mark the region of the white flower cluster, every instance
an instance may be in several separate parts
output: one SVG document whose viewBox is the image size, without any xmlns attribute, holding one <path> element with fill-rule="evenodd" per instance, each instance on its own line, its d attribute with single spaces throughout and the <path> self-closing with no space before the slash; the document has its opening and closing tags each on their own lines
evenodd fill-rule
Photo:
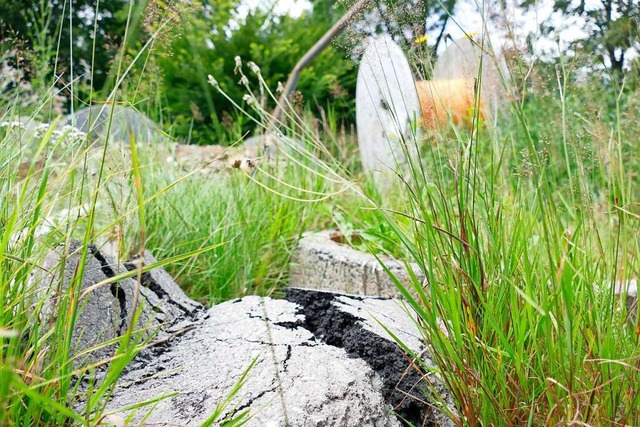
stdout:
<svg viewBox="0 0 640 427">
<path fill-rule="evenodd" d="M 25 126 L 24 124 L 18 121 L 8 122 L 10 121 L 3 121 L 5 122 L 0 122 L 0 127 L 9 128 L 17 127 L 18 128 L 24 128 Z"/>
<path fill-rule="evenodd" d="M 254 105 L 256 102 L 255 98 L 252 96 L 248 94 L 246 94 L 243 96 L 243 100 L 249 105 Z"/>
<path fill-rule="evenodd" d="M 64 125 L 61 129 L 53 131 L 53 134 L 58 137 L 62 137 L 73 140 L 82 140 L 87 137 L 87 133 L 84 132 L 71 125 Z"/>
<path fill-rule="evenodd" d="M 67 125 L 54 129 L 51 133 L 51 143 L 61 143 L 63 146 L 83 140 L 87 137 L 87 134 L 74 127 L 69 125 Z M 10 133 L 15 129 L 20 129 L 25 132 L 29 132 L 30 136 L 34 138 L 43 138 L 49 131 L 52 125 L 49 123 L 40 123 L 32 127 L 28 122 L 12 121 L 0 122 L 0 128 L 8 128 Z"/>
</svg>

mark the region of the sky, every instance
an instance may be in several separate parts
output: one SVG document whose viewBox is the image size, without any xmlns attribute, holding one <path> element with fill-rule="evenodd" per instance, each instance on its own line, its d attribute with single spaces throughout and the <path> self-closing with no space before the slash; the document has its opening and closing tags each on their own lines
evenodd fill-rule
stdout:
<svg viewBox="0 0 640 427">
<path fill-rule="evenodd" d="M 275 4 L 275 12 L 278 14 L 288 13 L 295 17 L 299 16 L 303 11 L 311 7 L 311 3 L 307 0 L 244 0 L 244 1 L 240 8 L 239 13 L 241 17 L 246 14 L 248 10 L 254 9 L 259 6 L 268 7 L 272 4 Z"/>
</svg>

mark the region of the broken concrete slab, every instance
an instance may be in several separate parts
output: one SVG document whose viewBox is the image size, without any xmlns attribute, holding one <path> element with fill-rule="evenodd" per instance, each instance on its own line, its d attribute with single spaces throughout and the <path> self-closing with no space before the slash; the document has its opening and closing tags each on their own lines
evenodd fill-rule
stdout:
<svg viewBox="0 0 640 427">
<path fill-rule="evenodd" d="M 331 239 L 332 230 L 305 234 L 298 244 L 293 255 L 290 271 L 290 286 L 303 288 L 320 289 L 351 294 L 392 297 L 397 295 L 397 288 L 381 264 L 380 260 L 402 283 L 409 284 L 410 278 L 405 262 L 389 257 L 381 256 L 379 260 L 373 255 L 354 249 L 348 245 L 336 242 Z M 417 278 L 423 283 L 425 277 L 417 264 L 409 263 L 410 267 Z"/>
<path fill-rule="evenodd" d="M 310 155 L 302 142 L 289 137 L 267 134 L 247 138 L 243 143 L 230 146 L 212 145 L 202 146 L 187 144 L 175 144 L 165 147 L 159 146 L 167 151 L 162 158 L 170 163 L 176 163 L 186 172 L 196 171 L 202 174 L 217 174 L 238 169 L 248 172 L 252 172 L 258 164 L 268 161 L 274 164 L 273 160 L 286 161 L 287 157 L 297 152 L 303 152 L 302 157 Z"/>
<path fill-rule="evenodd" d="M 81 280 L 76 278 L 82 254 L 82 245 L 76 241 L 71 241 L 68 247 L 58 246 L 47 255 L 42 267 L 43 271 L 49 271 L 53 275 L 44 275 L 36 279 L 41 297 L 45 294 L 48 301 L 41 313 L 41 325 L 52 325 L 59 311 L 57 305 L 63 301 L 72 283 L 79 283 L 80 288 L 75 295 L 87 294 L 78 303 L 79 313 L 75 323 L 72 341 L 71 356 L 83 355 L 76 360 L 76 368 L 105 360 L 112 356 L 118 344 L 102 345 L 123 335 L 131 325 L 133 313 L 137 310 L 135 304 L 135 293 L 139 290 L 138 305 L 141 310 L 138 320 L 133 330 L 141 330 L 140 337 L 144 339 L 152 337 L 156 340 L 164 340 L 177 333 L 177 330 L 197 321 L 205 307 L 188 298 L 164 270 L 159 269 L 143 273 L 141 286 L 132 278 L 110 282 L 109 279 L 135 268 L 134 264 L 122 265 L 105 252 L 92 245 L 89 246 L 86 262 Z M 148 251 L 142 264 L 151 264 L 156 261 Z M 99 283 L 105 284 L 90 291 L 88 289 Z"/>
<path fill-rule="evenodd" d="M 217 145 L 200 146 L 185 144 L 177 144 L 172 147 L 171 160 L 177 162 L 185 171 L 189 171 L 197 170 L 204 174 L 211 173 L 218 173 L 229 168 L 234 158 L 241 158 L 244 154 L 244 150 L 240 147 L 228 147 Z"/>
<path fill-rule="evenodd" d="M 433 390 L 439 395 L 446 395 L 436 376 L 419 368 L 433 366 L 423 346 L 419 330 L 401 302 L 389 299 L 353 296 L 299 289 L 288 289 L 284 300 L 250 297 L 224 303 L 205 311 L 202 306 L 186 297 L 164 270 L 156 269 L 142 274 L 139 287 L 134 279 L 109 280 L 119 274 L 156 261 L 148 251 L 143 259 L 121 264 L 105 250 L 90 246 L 80 287 L 88 293 L 80 300 L 82 308 L 73 331 L 73 355 L 87 352 L 77 363 L 81 366 L 110 358 L 116 345 L 100 346 L 104 341 L 116 338 L 131 325 L 134 293 L 139 290 L 142 313 L 135 329 L 146 327 L 142 338 L 151 337 L 158 344 L 143 350 L 127 367 L 105 409 L 115 416 L 156 425 L 201 425 L 228 395 L 247 368 L 255 361 L 247 382 L 222 415 L 233 416 L 247 410 L 251 415 L 247 426 L 366 426 L 453 425 L 442 413 L 435 409 Z M 48 256 L 44 268 L 50 271 L 64 271 L 63 276 L 40 280 L 41 292 L 49 292 L 51 302 L 43 311 L 42 325 L 49 325 L 57 312 L 55 305 L 74 280 L 81 255 L 82 245 L 72 241 L 67 250 L 59 247 Z M 392 335 L 399 338 L 421 361 L 405 353 L 392 339 Z M 151 408 L 134 405 L 165 396 Z M 446 408 L 454 408 L 449 399 L 445 400 Z M 99 282 L 106 285 L 86 291 Z"/>
<path fill-rule="evenodd" d="M 226 414 L 230 416 L 249 409 L 251 416 L 246 426 L 400 426 L 408 422 L 418 425 L 454 425 L 434 408 L 427 381 L 437 382 L 434 377 L 421 373 L 413 367 L 411 357 L 402 352 L 377 321 L 381 322 L 414 351 L 425 356 L 418 329 L 397 300 L 351 296 L 300 289 L 288 289 L 285 300 L 257 297 L 248 297 L 223 303 L 211 308 L 199 326 L 176 339 L 156 359 L 133 362 L 106 408 L 124 417 L 132 415 L 134 423 L 142 420 L 153 425 L 201 425 L 213 412 L 220 401 L 225 398 L 246 369 L 255 360 L 246 384 L 232 401 Z M 150 415 L 148 408 L 119 412 L 119 408 L 176 392 L 180 394 L 159 401 Z"/>
</svg>

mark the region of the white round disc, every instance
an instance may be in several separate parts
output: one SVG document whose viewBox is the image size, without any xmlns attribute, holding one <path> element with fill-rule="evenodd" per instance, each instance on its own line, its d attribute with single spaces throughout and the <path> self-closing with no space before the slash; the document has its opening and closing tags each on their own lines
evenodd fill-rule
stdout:
<svg viewBox="0 0 640 427">
<path fill-rule="evenodd" d="M 356 91 L 356 114 L 358 143 L 364 171 L 374 174 L 375 185 L 382 190 L 387 186 L 389 178 L 407 162 L 406 154 L 415 154 L 418 123 L 420 116 L 420 105 L 413 76 L 407 59 L 401 49 L 388 35 L 370 39 L 359 67 Z"/>
</svg>

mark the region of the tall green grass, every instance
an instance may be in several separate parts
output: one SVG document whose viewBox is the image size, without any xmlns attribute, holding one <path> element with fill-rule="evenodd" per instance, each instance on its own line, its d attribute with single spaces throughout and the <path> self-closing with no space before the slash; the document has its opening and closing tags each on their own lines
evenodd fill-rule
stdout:
<svg viewBox="0 0 640 427">
<path fill-rule="evenodd" d="M 70 130 L 59 132 L 52 126 L 42 128 L 42 134 L 31 137 L 20 127 L 4 125 L 0 130 L 0 310 L 0 371 L 2 376 L 0 394 L 0 423 L 8 425 L 29 425 L 33 424 L 58 425 L 70 421 L 87 424 L 96 416 L 95 411 L 114 385 L 118 374 L 136 353 L 136 341 L 129 336 L 123 337 L 116 342 L 118 350 L 106 371 L 106 380 L 90 391 L 79 391 L 80 378 L 93 376 L 96 366 L 84 367 L 76 364 L 72 338 L 73 326 L 82 305 L 80 293 L 88 247 L 99 225 L 96 221 L 97 195 L 108 180 L 103 169 L 88 177 L 84 170 L 87 151 L 84 138 L 70 134 Z M 82 242 L 82 254 L 73 276 L 65 287 L 62 260 L 47 271 L 43 270 L 44 258 L 54 246 L 67 245 L 72 235 Z M 60 214 L 66 207 L 67 215 Z"/>
<path fill-rule="evenodd" d="M 403 178 L 406 202 L 394 208 L 401 214 L 386 214 L 387 221 L 426 276 L 427 283 L 413 281 L 409 287 L 396 280 L 400 292 L 420 319 L 417 323 L 437 365 L 436 369 L 454 400 L 454 411 L 444 408 L 458 426 L 497 425 L 636 425 L 640 423 L 640 358 L 638 312 L 628 313 L 623 298 L 614 295 L 613 286 L 638 276 L 638 172 L 639 156 L 632 148 L 638 141 L 638 125 L 624 105 L 634 105 L 640 94 L 613 85 L 605 87 L 575 82 L 567 69 L 561 69 L 554 94 L 527 93 L 522 103 L 511 103 L 495 129 L 482 126 L 476 113 L 473 129 L 446 130 L 426 142 L 423 160 L 411 163 L 410 172 Z M 605 97 L 614 100 L 611 108 L 597 100 Z"/>
<path fill-rule="evenodd" d="M 57 58 L 54 35 L 57 23 L 53 23 L 46 2 L 39 2 L 42 15 L 33 14 L 33 51 L 18 52 L 19 47 L 6 54 L 31 58 L 31 81 L 26 82 L 23 70 L 15 69 L 0 98 L 0 243 L 0 388 L 0 425 L 37 425 L 94 424 L 100 419 L 102 405 L 115 385 L 119 374 L 139 350 L 132 331 L 112 342 L 117 349 L 111 360 L 89 366 L 77 362 L 84 356 L 74 349 L 73 335 L 74 325 L 82 310 L 82 280 L 91 241 L 104 233 L 106 223 L 100 196 L 114 179 L 105 168 L 106 155 L 89 149 L 86 135 L 71 129 L 56 129 L 56 116 L 60 103 L 60 92 L 53 58 Z M 64 257 L 45 271 L 45 258 L 54 247 L 68 249 L 71 237 L 80 240 L 80 260 L 67 281 L 63 273 L 65 266 Z M 43 118 L 54 123 L 35 127 Z M 95 376 L 100 365 L 102 370 L 102 380 Z M 75 93 L 72 84 L 62 90 L 70 89 L 72 97 Z"/>
<path fill-rule="evenodd" d="M 146 246 L 160 259 L 219 243 L 225 244 L 198 256 L 167 268 L 189 295 L 207 304 L 212 304 L 247 294 L 278 295 L 287 283 L 288 266 L 293 249 L 304 231 L 324 226 L 331 220 L 331 215 L 317 197 L 329 191 L 332 185 L 319 174 L 309 173 L 302 165 L 290 164 L 270 165 L 267 161 L 260 164 L 256 170 L 248 171 L 230 167 L 225 171 L 207 174 L 206 168 L 185 178 L 181 168 L 160 162 L 145 171 L 145 193 L 154 194 L 162 191 L 161 195 L 146 205 L 146 221 L 147 225 Z"/>
<path fill-rule="evenodd" d="M 640 425 L 640 331 L 638 307 L 629 312 L 623 296 L 614 295 L 614 285 L 627 283 L 638 275 L 638 164 L 637 146 L 640 129 L 634 114 L 640 95 L 612 79 L 609 84 L 585 83 L 574 77 L 570 62 L 561 58 L 549 86 L 537 87 L 525 81 L 525 92 L 496 118 L 496 127 L 482 122 L 478 107 L 472 111 L 471 128 L 450 127 L 425 133 L 423 139 L 403 141 L 409 162 L 405 172 L 400 172 L 392 195 L 374 194 L 364 178 L 351 175 L 329 156 L 315 159 L 317 166 L 332 177 L 339 170 L 346 186 L 359 182 L 361 203 L 375 209 L 373 217 L 392 230 L 389 240 L 427 275 L 426 284 L 416 278 L 408 286 L 397 280 L 398 291 L 407 302 L 433 358 L 435 369 L 454 401 L 454 407 L 441 407 L 458 426 L 584 425 Z M 301 117 L 290 109 L 278 128 L 292 131 L 324 153 L 329 151 Z M 358 223 L 359 212 L 339 216 L 336 222 Z M 411 158 L 408 154 L 413 144 L 420 146 L 421 158 Z"/>
<path fill-rule="evenodd" d="M 576 83 L 567 63 L 560 63 L 554 86 L 529 92 L 498 119 L 498 129 L 483 126 L 477 115 L 471 130 L 452 127 L 420 140 L 422 156 L 399 181 L 402 192 L 389 197 L 376 194 L 359 172 L 351 150 L 326 146 L 316 125 L 289 110 L 278 131 L 301 140 L 275 158 L 263 158 L 256 171 L 231 170 L 217 175 L 189 174 L 165 160 L 155 147 L 88 149 L 84 136 L 55 135 L 50 128 L 28 141 L 20 128 L 0 127 L 0 425 L 96 424 L 121 371 L 139 349 L 133 333 L 121 338 L 106 375 L 87 391 L 79 388 L 77 377 L 94 381 L 95 367 L 76 368 L 71 350 L 71 330 L 78 313 L 83 260 L 47 323 L 42 321 L 46 301 L 37 291 L 38 281 L 50 280 L 54 272 L 40 271 L 47 250 L 74 237 L 81 241 L 82 260 L 86 259 L 89 243 L 110 237 L 119 241 L 124 252 L 137 252 L 149 247 L 159 259 L 180 260 L 168 268 L 191 296 L 210 304 L 249 293 L 276 294 L 284 285 L 292 249 L 304 230 L 349 224 L 356 227 L 381 221 L 381 238 L 422 268 L 429 282 L 397 286 L 412 308 L 441 378 L 456 402 L 450 416 L 458 425 L 639 425 L 640 389 L 639 313 L 628 313 L 612 289 L 612 284 L 638 276 L 638 156 L 636 148 L 640 131 L 634 110 L 640 103 L 640 95 L 623 87 Z M 105 97 L 112 103 L 131 69 L 120 57 L 113 69 L 115 90 Z M 275 131 L 267 113 L 254 103 L 256 110 L 241 110 L 269 131 Z M 254 67 L 262 86 L 249 100 L 272 95 Z M 9 121 L 22 112 L 15 108 L 0 116 L 0 121 Z M 52 99 L 48 96 L 31 113 L 40 115 Z M 329 111 L 326 128 L 335 135 L 337 129 Z M 140 60 L 153 43 L 152 38 L 132 61 Z M 64 290 L 59 276 L 50 286 Z M 343 197 L 360 183 L 360 190 Z"/>
<path fill-rule="evenodd" d="M 123 335 L 80 352 L 76 347 L 74 325 L 83 314 L 84 304 L 93 289 L 131 277 L 141 286 L 141 276 L 144 271 L 194 259 L 210 250 L 217 250 L 223 241 L 208 242 L 195 248 L 185 248 L 165 256 L 158 262 L 98 283 L 83 283 L 88 258 L 93 257 L 91 245 L 111 241 L 122 244 L 124 230 L 132 230 L 126 235 L 136 241 L 130 253 L 143 253 L 150 228 L 149 212 L 153 212 L 153 202 L 178 183 L 174 181 L 152 193 L 143 185 L 150 162 L 158 162 L 160 142 L 153 149 L 157 152 L 141 162 L 139 146 L 131 139 L 129 149 L 119 144 L 99 146 L 88 144 L 87 135 L 71 129 L 57 130 L 54 125 L 44 125 L 34 133 L 26 132 L 23 125 L 13 124 L 10 110 L 0 129 L 0 425 L 96 425 L 109 418 L 105 406 L 124 369 L 144 346 L 136 327 L 139 310 L 135 310 Z M 113 345 L 114 352 L 105 360 L 85 362 L 91 352 Z M 144 407 L 169 396 L 158 396 L 156 400 L 131 403 L 137 407 Z M 211 423 L 222 418 L 222 405 L 212 414 Z M 53 249 L 64 254 L 59 260 L 50 256 Z M 78 255 L 76 264 L 68 261 L 72 255 Z M 246 414 L 233 420 L 239 422 Z"/>
<path fill-rule="evenodd" d="M 116 242 L 123 258 L 148 248 L 161 260 L 157 267 L 176 262 L 170 269 L 190 295 L 209 304 L 250 293 L 272 294 L 286 285 L 286 272 L 291 250 L 306 227 L 323 225 L 331 216 L 320 205 L 326 191 L 342 191 L 320 174 L 308 173 L 314 166 L 307 160 L 265 162 L 257 173 L 247 174 L 236 169 L 214 176 L 188 174 L 175 164 L 166 164 L 166 145 L 138 146 L 134 140 L 93 147 L 87 135 L 68 129 L 58 132 L 52 124 L 33 132 L 11 122 L 26 114 L 33 120 L 55 120 L 60 93 L 55 87 L 62 85 L 74 110 L 88 102 L 137 102 L 136 94 L 143 77 L 131 78 L 135 63 L 144 60 L 157 34 L 153 33 L 137 53 L 123 46 L 109 73 L 113 89 L 102 96 L 89 89 L 72 74 L 52 82 L 45 81 L 51 74 L 46 58 L 56 58 L 55 43 L 44 35 L 53 34 L 60 28 L 38 28 L 37 51 L 43 51 L 37 70 L 39 87 L 24 85 L 0 98 L 0 132 L 0 425 L 95 425 L 105 420 L 104 407 L 127 363 L 139 352 L 141 343 L 132 328 L 114 342 L 117 349 L 111 359 L 87 367 L 77 363 L 80 356 L 73 352 L 73 326 L 82 312 L 83 300 L 88 294 L 80 287 L 91 243 Z M 48 271 L 43 271 L 44 259 L 53 248 L 70 247 L 71 238 L 79 241 L 80 260 L 67 287 L 64 282 L 64 259 Z M 128 22 L 139 22 L 141 7 L 128 9 Z M 212 423 L 220 420 L 226 399 L 208 419 Z M 158 22 L 158 34 L 169 20 Z M 142 271 L 126 273 L 139 279 Z M 132 402 L 134 406 L 154 402 Z M 88 92 L 88 99 L 76 98 Z M 53 25 L 44 18 L 40 24 Z M 93 31 L 100 31 L 96 20 Z"/>
<path fill-rule="evenodd" d="M 34 51 L 42 54 L 35 72 L 37 85 L 16 81 L 2 87 L 17 88 L 3 93 L 0 99 L 0 425 L 22 426 L 37 425 L 96 425 L 104 420 L 104 407 L 123 370 L 142 347 L 133 326 L 122 336 L 97 346 L 115 345 L 112 358 L 87 365 L 81 360 L 96 347 L 77 353 L 74 341 L 74 326 L 83 309 L 88 290 L 83 289 L 82 282 L 91 244 L 121 235 L 121 230 L 135 224 L 141 236 L 136 252 L 144 250 L 144 197 L 154 197 L 141 191 L 142 174 L 135 143 L 127 150 L 126 145 L 92 146 L 88 136 L 70 128 L 57 129 L 54 104 L 61 92 L 55 87 L 60 81 L 45 81 L 52 72 L 46 59 L 58 57 L 51 39 L 43 36 L 55 32 L 56 28 L 38 28 Z M 114 64 L 115 90 L 108 95 L 111 100 L 117 95 L 117 87 L 125 78 L 132 64 L 124 64 L 121 59 Z M 72 239 L 79 241 L 77 265 L 65 265 Z M 54 263 L 44 261 L 54 248 L 66 255 Z M 42 119 L 54 122 L 34 128 L 26 124 L 25 113 L 35 125 Z M 193 252 L 182 252 L 174 261 L 194 256 L 208 248 Z M 62 89 L 70 91 L 73 106 L 77 90 L 72 83 Z M 37 25 L 53 25 L 44 18 Z M 139 276 L 142 271 L 133 271 L 126 275 Z M 131 325 L 136 325 L 136 314 L 132 314 Z M 154 402 L 136 402 L 140 407 Z M 17 70 L 16 76 L 20 79 L 25 75 Z M 78 77 L 72 74 L 68 77 L 72 82 Z M 95 97 L 92 91 L 88 103 Z M 221 418 L 214 413 L 212 420 Z"/>
</svg>

